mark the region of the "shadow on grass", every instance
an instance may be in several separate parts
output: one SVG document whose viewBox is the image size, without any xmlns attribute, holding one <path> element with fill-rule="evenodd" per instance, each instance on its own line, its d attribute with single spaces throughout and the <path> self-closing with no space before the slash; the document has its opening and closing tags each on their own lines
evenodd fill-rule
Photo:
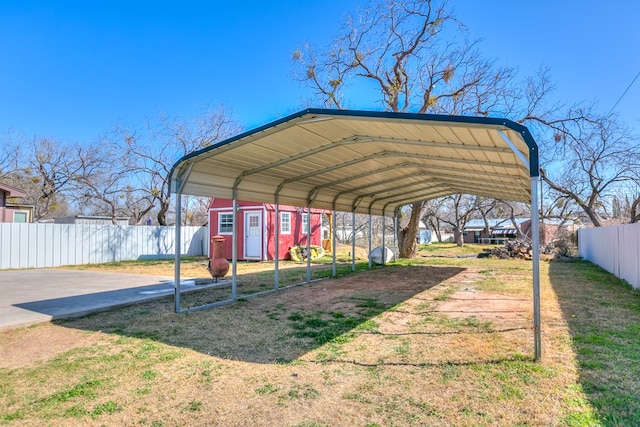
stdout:
<svg viewBox="0 0 640 427">
<path fill-rule="evenodd" d="M 569 327 L 573 346 L 577 357 L 580 380 L 580 384 L 590 403 L 597 412 L 597 419 L 570 419 L 572 425 L 604 425 L 608 426 L 629 425 L 640 425 L 640 291 L 634 290 L 625 282 L 587 261 L 570 260 L 550 263 L 550 281 L 559 301 L 565 319 Z"/>
<path fill-rule="evenodd" d="M 121 335 L 126 337 L 145 338 L 171 345 L 192 349 L 198 352 L 223 358 L 258 363 L 290 362 L 311 350 L 340 337 L 351 330 L 366 330 L 370 319 L 420 293 L 434 287 L 465 270 L 457 267 L 405 266 L 387 266 L 332 279 L 322 280 L 218 307 L 182 314 L 173 313 L 173 298 L 169 297 L 73 319 L 56 320 L 56 324 L 66 327 Z M 262 276 L 239 276 L 239 282 L 263 283 Z M 315 272 L 325 276 L 327 272 Z"/>
<path fill-rule="evenodd" d="M 275 275 L 272 263 L 265 264 L 265 270 L 251 273 L 239 273 L 237 280 L 236 298 L 241 301 L 263 293 L 275 291 Z M 190 291 L 181 296 L 180 306 L 181 310 L 200 309 L 212 305 L 228 302 L 232 299 L 232 288 L 231 279 L 228 275 L 222 284 L 199 292 Z M 289 287 L 306 284 L 307 276 L 306 262 L 303 267 L 300 263 L 293 264 L 285 262 L 279 271 L 279 290 Z M 332 271 L 330 264 L 312 263 L 310 271 L 310 277 L 312 281 L 331 277 Z M 339 263 L 336 267 L 336 277 L 341 277 L 353 273 L 351 263 Z M 360 262 L 355 264 L 355 272 L 368 270 L 368 263 Z"/>
</svg>

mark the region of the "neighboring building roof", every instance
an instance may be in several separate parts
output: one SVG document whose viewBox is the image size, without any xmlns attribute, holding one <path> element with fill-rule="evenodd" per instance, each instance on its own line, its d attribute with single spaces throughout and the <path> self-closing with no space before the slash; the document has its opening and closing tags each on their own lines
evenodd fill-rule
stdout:
<svg viewBox="0 0 640 427">
<path fill-rule="evenodd" d="M 26 193 L 14 187 L 4 184 L 0 183 L 0 191 L 7 193 L 7 197 L 23 198 L 26 197 Z"/>
<path fill-rule="evenodd" d="M 500 227 L 500 229 L 513 229 L 514 227 L 512 221 L 508 218 L 491 218 L 487 220 L 491 229 L 496 229 L 496 227 Z M 463 228 L 464 231 L 481 231 L 485 229 L 485 223 L 483 219 L 472 219 L 465 224 Z M 529 218 L 516 218 L 516 223 L 519 225 L 530 220 Z"/>
<path fill-rule="evenodd" d="M 12 203 L 7 203 L 6 206 L 9 207 L 24 209 L 34 209 L 34 205 L 30 204 L 20 203 L 16 203 L 10 202 Z"/>
<path fill-rule="evenodd" d="M 111 216 L 101 216 L 79 215 L 69 216 L 53 218 L 55 223 L 63 224 L 86 223 L 107 224 L 111 224 L 113 221 Z M 116 220 L 119 225 L 123 225 L 128 224 L 130 218 L 126 217 L 117 217 Z"/>
</svg>

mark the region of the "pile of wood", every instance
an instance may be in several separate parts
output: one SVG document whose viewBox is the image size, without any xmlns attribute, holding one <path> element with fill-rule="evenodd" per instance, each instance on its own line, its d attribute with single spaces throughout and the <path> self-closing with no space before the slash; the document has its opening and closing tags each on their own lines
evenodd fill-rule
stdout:
<svg viewBox="0 0 640 427">
<path fill-rule="evenodd" d="M 495 248 L 491 249 L 490 257 L 504 259 L 515 258 L 519 259 L 532 260 L 532 245 L 524 240 L 515 240 L 511 241 L 507 241 L 503 247 Z"/>
</svg>

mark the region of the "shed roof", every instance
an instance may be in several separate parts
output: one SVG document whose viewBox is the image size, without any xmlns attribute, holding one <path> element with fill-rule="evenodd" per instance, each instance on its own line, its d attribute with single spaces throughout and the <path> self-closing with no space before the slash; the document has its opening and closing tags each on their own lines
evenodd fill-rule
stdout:
<svg viewBox="0 0 640 427">
<path fill-rule="evenodd" d="M 259 206 L 263 207 L 268 211 L 275 211 L 275 206 L 273 203 L 246 201 L 242 201 L 238 200 L 237 205 L 238 209 L 254 209 Z M 218 210 L 226 210 L 231 211 L 233 204 L 231 199 L 227 199 L 213 198 L 209 205 L 209 209 Z M 279 204 L 278 208 L 280 212 L 286 211 L 299 213 L 306 212 L 305 207 Z M 312 208 L 309 211 L 313 214 L 317 214 L 328 213 L 328 210 Z"/>
<path fill-rule="evenodd" d="M 389 216 L 401 206 L 414 202 L 463 193 L 515 201 L 530 202 L 530 177 L 539 175 L 537 147 L 527 128 L 507 119 L 326 109 L 307 109 L 187 155 L 177 161 L 170 172 L 171 192 L 184 194 L 274 203 L 292 205 Z"/>
</svg>

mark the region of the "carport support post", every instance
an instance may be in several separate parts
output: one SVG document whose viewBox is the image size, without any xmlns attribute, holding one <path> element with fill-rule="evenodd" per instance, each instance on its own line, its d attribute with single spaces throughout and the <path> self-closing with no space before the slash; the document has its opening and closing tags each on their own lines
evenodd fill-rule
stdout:
<svg viewBox="0 0 640 427">
<path fill-rule="evenodd" d="M 336 213 L 335 209 L 333 210 L 332 211 L 332 219 L 331 219 L 333 224 L 332 229 L 332 277 L 336 277 L 337 275 L 336 260 L 337 256 L 336 237 Z"/>
<path fill-rule="evenodd" d="M 393 260 L 396 261 L 397 255 L 397 250 L 396 252 L 397 244 L 396 240 L 397 236 L 397 224 L 398 224 L 397 220 L 397 216 L 394 210 L 393 227 L 393 249 L 394 255 Z"/>
<path fill-rule="evenodd" d="M 355 223 L 356 214 L 354 209 L 354 211 L 352 211 L 352 271 L 356 272 L 355 259 L 355 237 L 356 239 L 355 232 L 356 232 Z"/>
<path fill-rule="evenodd" d="M 232 290 L 231 299 L 235 300 L 237 296 L 237 233 L 237 191 L 234 187 L 233 191 L 232 202 L 232 210 L 233 208 L 232 217 L 233 224 L 232 243 Z"/>
<path fill-rule="evenodd" d="M 175 232 L 175 247 L 174 270 L 174 294 L 175 312 L 180 314 L 180 305 L 181 307 L 180 298 L 180 262 L 181 240 L 181 193 L 177 192 L 176 195 L 176 205 L 175 209 L 176 213 Z"/>
<path fill-rule="evenodd" d="M 386 265 L 386 246 L 385 242 L 386 238 L 385 232 L 386 224 L 386 216 L 383 215 L 382 222 L 382 266 Z"/>
<path fill-rule="evenodd" d="M 307 250 L 307 260 L 306 281 L 308 284 L 311 280 L 311 223 L 311 218 L 310 205 L 311 204 L 307 203 L 307 213 L 306 211 L 307 219 L 307 242 L 306 246 Z"/>
<path fill-rule="evenodd" d="M 274 289 L 279 289 L 279 229 L 280 225 L 279 210 L 279 196 L 277 193 L 275 196 L 275 221 L 274 219 L 275 227 L 274 255 Z"/>
<path fill-rule="evenodd" d="M 539 226 L 538 199 L 538 186 L 537 184 L 538 176 L 531 176 L 531 213 L 532 251 L 533 249 L 532 258 L 533 296 L 534 332 L 534 361 L 539 361 L 541 358 L 541 332 L 540 309 L 540 280 L 539 269 L 540 259 Z"/>
<path fill-rule="evenodd" d="M 372 217 L 370 213 L 369 215 L 368 228 L 368 251 L 369 255 L 368 258 L 369 259 L 368 264 L 369 269 L 373 268 L 372 267 L 372 263 L 371 256 L 370 256 L 372 248 L 371 249 L 372 243 Z"/>
</svg>

